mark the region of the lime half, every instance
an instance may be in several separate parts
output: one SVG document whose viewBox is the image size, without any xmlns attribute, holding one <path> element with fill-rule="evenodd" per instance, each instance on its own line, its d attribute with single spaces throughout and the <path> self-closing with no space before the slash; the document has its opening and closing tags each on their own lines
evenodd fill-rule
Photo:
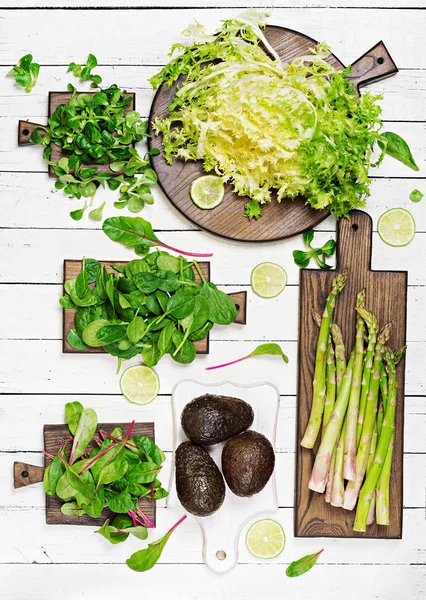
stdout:
<svg viewBox="0 0 426 600">
<path fill-rule="evenodd" d="M 279 295 L 284 289 L 287 283 L 287 273 L 282 267 L 274 263 L 264 262 L 256 266 L 251 273 L 251 285 L 254 292 L 259 296 L 263 298 L 273 298 Z"/>
<path fill-rule="evenodd" d="M 410 212 L 402 208 L 394 208 L 387 211 L 380 216 L 377 227 L 380 238 L 387 244 L 393 246 L 404 246 L 410 243 L 414 237 L 416 230 L 416 224 L 414 219 Z"/>
<path fill-rule="evenodd" d="M 157 374 L 153 369 L 145 365 L 135 365 L 126 369 L 121 376 L 120 383 L 121 392 L 126 399 L 134 403 L 141 405 L 147 404 L 154 400 L 158 394 L 160 386 L 160 382 Z"/>
<path fill-rule="evenodd" d="M 249 528 L 246 537 L 246 545 L 250 553 L 257 558 L 270 559 L 277 557 L 284 550 L 286 539 L 284 531 L 281 525 L 273 519 L 264 519 L 256 522 Z"/>
<path fill-rule="evenodd" d="M 198 178 L 191 183 L 190 190 L 190 195 L 193 202 L 201 209 L 209 210 L 218 206 L 223 200 L 225 192 L 225 187 L 221 178 L 213 175 L 206 175 Z"/>
</svg>

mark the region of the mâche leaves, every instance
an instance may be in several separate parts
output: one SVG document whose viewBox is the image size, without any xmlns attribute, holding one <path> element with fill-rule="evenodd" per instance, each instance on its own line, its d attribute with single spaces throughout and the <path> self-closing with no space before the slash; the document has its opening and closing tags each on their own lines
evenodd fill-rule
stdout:
<svg viewBox="0 0 426 600">
<path fill-rule="evenodd" d="M 270 355 L 281 356 L 286 364 L 288 362 L 288 358 L 279 345 L 275 343 L 266 343 L 258 346 L 251 352 L 244 356 L 226 363 L 221 364 L 213 366 L 207 367 L 206 370 L 213 370 L 232 365 L 243 361 L 255 356 Z"/>
<path fill-rule="evenodd" d="M 27 93 L 31 92 L 34 86 L 36 85 L 40 69 L 40 65 L 34 62 L 32 54 L 27 54 L 20 59 L 17 65 L 14 66 L 7 74 L 8 77 L 14 77 L 16 84 L 24 88 Z"/>
<path fill-rule="evenodd" d="M 316 563 L 319 557 L 323 551 L 323 549 L 316 553 L 308 555 L 291 563 L 285 572 L 288 577 L 296 577 L 302 575 L 311 569 Z"/>
<path fill-rule="evenodd" d="M 416 171 L 420 171 L 416 163 L 409 147 L 405 140 L 397 134 L 392 132 L 383 132 L 378 141 L 379 145 L 385 153 L 395 158 L 407 166 Z"/>
<path fill-rule="evenodd" d="M 336 243 L 333 239 L 327 241 L 321 248 L 316 248 L 312 247 L 311 243 L 314 237 L 314 231 L 310 229 L 303 233 L 303 240 L 308 249 L 308 251 L 293 250 L 293 255 L 294 261 L 297 266 L 301 268 L 306 268 L 309 264 L 312 257 L 313 257 L 321 269 L 329 269 L 332 267 L 326 263 L 326 259 L 335 253 Z"/>
</svg>

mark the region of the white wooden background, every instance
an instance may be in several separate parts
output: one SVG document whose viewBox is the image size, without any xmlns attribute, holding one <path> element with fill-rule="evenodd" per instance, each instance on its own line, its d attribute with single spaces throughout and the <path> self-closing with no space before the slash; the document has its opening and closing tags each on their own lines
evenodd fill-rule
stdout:
<svg viewBox="0 0 426 600">
<path fill-rule="evenodd" d="M 187 249 L 212 252 L 212 278 L 226 290 L 248 290 L 248 325 L 214 329 L 210 356 L 198 358 L 192 366 L 180 366 L 165 358 L 158 367 L 162 394 L 147 408 L 134 407 L 120 396 L 113 357 L 61 354 L 61 312 L 57 302 L 61 289 L 63 259 L 91 256 L 102 259 L 131 259 L 132 253 L 109 241 L 96 224 L 87 220 L 74 223 L 67 214 L 78 205 L 54 191 L 38 148 L 17 148 L 17 119 L 45 122 L 48 90 L 63 90 L 69 79 L 65 72 L 69 61 L 82 62 L 90 51 L 98 57 L 104 83 L 115 83 L 136 91 L 137 107 L 146 116 L 153 94 L 146 79 L 165 63 L 169 47 L 193 18 L 211 27 L 250 4 L 247 0 L 0 0 L 0 273 L 2 357 L 0 363 L 0 598 L 7 600 L 95 599 L 156 596 L 162 600 L 219 600 L 233 596 L 239 599 L 298 600 L 350 598 L 401 600 L 426 597 L 426 532 L 425 509 L 426 457 L 425 359 L 426 241 L 426 199 L 415 205 L 407 197 L 415 186 L 426 194 L 426 54 L 424 50 L 426 19 L 425 0 L 259 0 L 251 5 L 268 7 L 271 23 L 293 28 L 330 44 L 337 55 L 347 64 L 383 38 L 401 72 L 395 77 L 371 86 L 372 91 L 385 93 L 383 107 L 385 127 L 405 136 L 421 168 L 417 174 L 389 157 L 375 173 L 368 209 L 376 225 L 378 216 L 389 207 L 406 206 L 416 218 L 418 231 L 412 243 L 404 248 L 389 248 L 374 234 L 373 267 L 387 269 L 409 269 L 404 486 L 404 533 L 402 541 L 374 540 L 294 539 L 292 534 L 293 500 L 298 274 L 290 252 L 302 247 L 301 238 L 264 245 L 236 244 L 201 233 L 177 213 L 157 189 L 155 206 L 146 208 L 145 215 L 171 244 Z M 200 529 L 190 517 L 174 534 L 155 569 L 142 575 L 132 572 L 122 562 L 141 544 L 136 540 L 115 547 L 93 534 L 91 527 L 46 526 L 42 486 L 12 490 L 12 463 L 16 460 L 42 464 L 42 424 L 63 422 L 64 403 L 72 398 L 95 408 L 102 420 L 155 420 L 158 444 L 168 452 L 167 481 L 172 443 L 170 392 L 175 383 L 186 376 L 213 382 L 223 377 L 242 383 L 268 379 L 280 388 L 281 398 L 277 453 L 277 474 L 280 510 L 277 516 L 287 532 L 287 548 L 276 561 L 259 563 L 240 543 L 240 564 L 226 576 L 214 576 L 202 563 Z M 267 301 L 256 297 L 248 287 L 251 268 L 265 259 L 280 263 L 289 273 L 289 285 L 278 299 Z M 241 355 L 263 340 L 280 341 L 291 359 L 287 367 L 278 358 L 259 358 L 218 373 L 206 373 L 203 367 Z M 30 51 L 41 65 L 39 84 L 29 95 L 3 77 L 20 56 Z M 325 547 L 316 569 L 299 579 L 288 579 L 284 571 L 290 561 Z M 157 536 L 166 530 L 181 513 L 159 508 Z M 334 236 L 335 222 L 329 218 L 318 227 L 319 242 Z M 112 194 L 104 193 L 111 206 Z"/>
</svg>

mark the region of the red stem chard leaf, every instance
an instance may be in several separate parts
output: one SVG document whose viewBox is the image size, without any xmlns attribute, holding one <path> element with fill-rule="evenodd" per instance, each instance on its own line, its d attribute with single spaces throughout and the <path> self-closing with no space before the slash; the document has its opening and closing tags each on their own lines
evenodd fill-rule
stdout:
<svg viewBox="0 0 426 600">
<path fill-rule="evenodd" d="M 69 462 L 72 464 L 76 460 L 83 455 L 87 447 L 91 441 L 96 431 L 97 423 L 97 414 L 93 409 L 87 408 L 82 411 L 74 437 L 73 445 L 71 451 Z"/>
<path fill-rule="evenodd" d="M 296 577 L 302 575 L 311 569 L 316 563 L 319 557 L 323 551 L 323 549 L 316 553 L 308 555 L 297 560 L 292 562 L 289 566 L 286 571 L 286 575 L 289 577 Z"/>
<path fill-rule="evenodd" d="M 251 357 L 265 355 L 277 355 L 282 357 L 285 363 L 288 363 L 288 357 L 284 353 L 279 345 L 275 343 L 266 343 L 258 346 L 249 354 L 229 362 L 213 366 L 207 367 L 206 370 L 213 370 L 232 365 L 245 360 Z"/>
<path fill-rule="evenodd" d="M 75 435 L 80 418 L 84 408 L 80 402 L 76 401 L 65 404 L 65 419 L 68 427 L 72 435 Z"/>
</svg>

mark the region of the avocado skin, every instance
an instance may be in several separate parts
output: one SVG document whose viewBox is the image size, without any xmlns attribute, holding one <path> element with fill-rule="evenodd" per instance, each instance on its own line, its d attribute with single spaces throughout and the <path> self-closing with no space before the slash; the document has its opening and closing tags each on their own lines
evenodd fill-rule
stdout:
<svg viewBox="0 0 426 600">
<path fill-rule="evenodd" d="M 209 516 L 218 510 L 223 503 L 225 496 L 225 483 L 222 475 L 216 464 L 205 449 L 190 442 L 183 442 L 177 448 L 175 454 L 175 471 L 177 495 L 182 505 L 186 510 L 194 515 L 202 517 Z"/>
<path fill-rule="evenodd" d="M 265 486 L 273 473 L 275 462 L 275 456 L 273 448 L 271 444 L 267 438 L 261 434 L 252 430 L 251 429 L 227 441 L 223 449 L 222 456 L 222 470 L 227 484 L 233 493 L 242 497 L 249 497 L 260 492 Z"/>
<path fill-rule="evenodd" d="M 222 442 L 248 429 L 253 422 L 254 416 L 253 410 L 250 405 L 241 399 L 224 396 L 206 394 L 196 398 L 187 404 L 182 412 L 181 421 L 182 428 L 188 438 L 195 443 L 208 446 Z"/>
</svg>

